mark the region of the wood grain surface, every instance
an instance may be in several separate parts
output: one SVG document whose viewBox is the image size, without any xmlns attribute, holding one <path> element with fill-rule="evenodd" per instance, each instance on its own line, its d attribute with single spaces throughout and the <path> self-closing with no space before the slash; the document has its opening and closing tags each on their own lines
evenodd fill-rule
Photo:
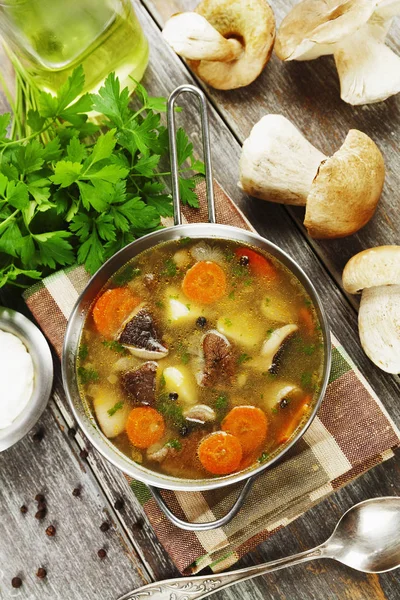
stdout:
<svg viewBox="0 0 400 600">
<path fill-rule="evenodd" d="M 345 260 L 360 248 L 383 243 L 400 243 L 398 226 L 400 162 L 399 152 L 400 96 L 375 106 L 352 108 L 340 101 L 335 70 L 330 57 L 307 63 L 283 64 L 274 57 L 262 76 L 248 88 L 231 92 L 219 92 L 205 88 L 211 102 L 210 117 L 215 176 L 260 233 L 286 250 L 312 277 L 328 312 L 332 328 L 379 395 L 396 422 L 400 424 L 399 379 L 385 375 L 371 364 L 361 350 L 358 339 L 355 303 L 344 295 L 340 287 L 340 273 Z M 111 599 L 148 581 L 176 575 L 176 570 L 160 545 L 122 475 L 91 449 L 87 461 L 79 458 L 79 451 L 87 445 L 81 433 L 71 440 L 66 431 L 73 423 L 58 375 L 52 400 L 40 423 L 46 431 L 41 444 L 34 444 L 31 435 L 0 456 L 0 598 L 79 600 Z M 357 127 L 371 135 L 384 152 L 388 172 L 384 196 L 375 219 L 356 236 L 338 242 L 316 243 L 308 239 L 301 224 L 301 212 L 247 198 L 237 187 L 240 144 L 258 119 L 267 112 L 278 112 L 290 117 L 315 145 L 325 152 L 333 152 L 340 144 L 349 128 Z M 332 562 L 320 562 L 303 567 L 296 567 L 252 581 L 214 595 L 217 600 L 239 598 L 266 600 L 378 599 L 397 600 L 400 596 L 400 578 L 396 572 L 378 576 L 359 574 Z M 394 459 L 374 469 L 314 508 L 240 561 L 239 566 L 247 566 L 306 549 L 323 541 L 331 532 L 340 514 L 354 503 L 373 496 L 400 494 L 399 462 Z M 163 41 L 160 26 L 173 12 L 195 7 L 191 0 L 146 1 L 134 4 L 151 46 L 151 61 L 143 83 L 152 95 L 168 95 L 176 85 L 194 80 L 186 65 Z M 179 119 L 200 151 L 199 126 L 195 103 L 185 99 Z M 34 519 L 34 496 L 41 491 L 48 497 L 49 512 L 43 523 Z M 12 293 L 1 291 L 0 302 L 27 312 L 22 302 Z M 272 4 L 279 22 L 292 3 L 286 0 Z M 18 573 L 24 577 L 24 588 L 12 590 L 9 580 Z M 48 581 L 38 581 L 34 574 L 39 565 L 48 569 Z M 57 536 L 48 539 L 43 530 L 52 520 L 57 527 Z M 99 526 L 105 518 L 114 526 L 105 534 L 99 531 Z M 119 497 L 126 499 L 123 511 L 117 511 L 112 507 Z M 101 562 L 96 553 L 101 546 L 107 549 L 108 557 Z M 400 41 L 398 24 L 391 35 L 392 44 Z M 82 497 L 74 498 L 71 492 L 78 485 L 82 485 Z M 29 512 L 22 516 L 18 510 L 22 503 L 29 504 Z M 0 94 L 0 112 L 6 107 L 4 96 Z M 0 52 L 1 72 L 8 68 Z"/>
</svg>

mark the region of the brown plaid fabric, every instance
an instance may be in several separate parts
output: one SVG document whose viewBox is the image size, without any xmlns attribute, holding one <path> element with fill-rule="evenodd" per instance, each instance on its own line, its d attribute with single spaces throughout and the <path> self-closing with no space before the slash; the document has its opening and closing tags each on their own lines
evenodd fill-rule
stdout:
<svg viewBox="0 0 400 600">
<path fill-rule="evenodd" d="M 322 407 L 308 431 L 283 462 L 264 473 L 258 478 L 240 514 L 225 527 L 213 531 L 192 533 L 180 530 L 171 524 L 161 511 L 145 485 L 136 481 L 130 481 L 131 488 L 142 504 L 162 544 L 183 573 L 195 573 L 209 565 L 215 572 L 226 569 L 258 544 L 298 517 L 315 504 L 369 469 L 393 456 L 393 449 L 399 446 L 400 434 L 376 395 L 337 340 L 333 337 L 333 361 L 329 385 Z M 90 279 L 83 267 L 75 267 L 58 272 L 30 288 L 25 294 L 26 303 L 60 356 L 68 317 L 78 296 Z M 182 518 L 201 522 L 213 520 L 225 514 L 238 494 L 239 485 L 210 492 L 165 492 L 164 496 L 175 513 Z M 218 222 L 251 229 L 250 224 L 221 188 L 215 183 L 216 203 Z M 201 206 L 200 210 L 184 208 L 184 218 L 189 222 L 207 221 L 204 182 L 200 181 L 197 188 Z M 166 226 L 173 224 L 165 221 Z"/>
</svg>

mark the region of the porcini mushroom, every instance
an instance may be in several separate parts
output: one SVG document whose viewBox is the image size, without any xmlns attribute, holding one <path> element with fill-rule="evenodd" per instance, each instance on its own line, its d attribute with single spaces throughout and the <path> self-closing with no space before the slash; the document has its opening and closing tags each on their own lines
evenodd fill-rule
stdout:
<svg viewBox="0 0 400 600">
<path fill-rule="evenodd" d="M 384 42 L 393 17 L 400 13 L 400 0 L 317 0 L 303 0 L 285 17 L 278 32 L 275 48 L 277 56 L 283 60 L 310 60 L 326 54 L 333 54 L 340 79 L 341 98 L 350 104 L 357 105 L 381 101 L 400 91 L 400 58 Z"/>
<path fill-rule="evenodd" d="M 385 169 L 382 155 L 374 142 L 365 134 L 357 130 L 350 130 L 342 146 L 333 156 L 322 162 L 312 185 L 307 201 L 304 224 L 312 238 L 336 238 L 348 236 L 356 232 L 370 220 L 374 213 L 382 191 L 385 174 Z"/>
<path fill-rule="evenodd" d="M 285 345 L 291 336 L 298 330 L 298 326 L 295 324 L 289 324 L 274 330 L 269 337 L 264 343 L 260 352 L 265 371 L 268 371 L 275 374 L 278 368 L 281 354 Z"/>
<path fill-rule="evenodd" d="M 270 58 L 275 38 L 275 21 L 272 9 L 265 0 L 202 0 L 194 12 L 179 13 L 172 16 L 167 22 L 163 31 L 163 36 L 176 53 L 188 60 L 188 64 L 199 77 L 211 86 L 218 89 L 232 89 L 248 85 L 257 78 Z"/>
<path fill-rule="evenodd" d="M 379 368 L 389 373 L 400 374 L 400 246 L 382 246 L 365 250 L 352 257 L 347 263 L 343 272 L 343 285 L 346 291 L 352 294 L 362 292 L 358 318 L 359 332 L 361 344 L 366 354 Z"/>
<path fill-rule="evenodd" d="M 253 128 L 248 139 L 244 142 L 240 162 L 240 179 L 239 186 L 247 193 L 256 197 L 274 202 L 299 205 L 306 205 L 305 225 L 311 237 L 318 238 L 338 238 L 353 234 L 366 224 L 374 213 L 382 191 L 385 174 L 384 162 L 381 153 L 374 142 L 365 134 L 357 130 L 350 130 L 342 146 L 332 157 L 328 158 L 310 144 L 294 126 L 284 116 L 271 114 L 263 117 Z"/>
</svg>

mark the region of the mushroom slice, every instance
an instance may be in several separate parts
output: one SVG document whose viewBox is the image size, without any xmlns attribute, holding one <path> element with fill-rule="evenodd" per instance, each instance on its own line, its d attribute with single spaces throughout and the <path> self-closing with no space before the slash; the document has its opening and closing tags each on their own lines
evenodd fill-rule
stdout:
<svg viewBox="0 0 400 600">
<path fill-rule="evenodd" d="M 382 191 L 385 175 L 385 169 L 382 155 L 375 143 L 365 134 L 357 130 L 350 130 L 342 146 L 333 156 L 322 163 L 312 185 L 308 198 L 304 223 L 310 236 L 314 238 L 335 238 L 348 236 L 356 232 L 370 220 L 374 213 Z"/>
<path fill-rule="evenodd" d="M 161 442 L 158 442 L 149 447 L 146 452 L 146 456 L 149 460 L 161 463 L 166 459 L 171 449 L 171 447 L 165 441 Z"/>
<path fill-rule="evenodd" d="M 219 382 L 228 380 L 233 376 L 235 368 L 235 362 L 231 345 L 227 338 L 216 330 L 209 330 L 203 337 L 201 342 L 203 354 L 203 369 L 196 374 L 197 384 L 203 387 L 209 387 L 218 384 Z"/>
<path fill-rule="evenodd" d="M 122 374 L 120 379 L 122 387 L 128 396 L 134 401 L 145 405 L 149 405 L 153 406 L 155 404 L 156 384 L 156 377 L 158 365 L 157 362 L 152 361 L 145 363 L 137 369 L 126 372 Z"/>
<path fill-rule="evenodd" d="M 271 114 L 265 116 L 253 126 L 250 135 L 244 142 L 240 159 L 240 181 L 239 186 L 247 193 L 255 197 L 273 202 L 298 205 L 305 205 L 314 178 L 322 161 L 327 157 L 309 143 L 292 123 L 281 115 Z"/>
<path fill-rule="evenodd" d="M 141 307 L 124 325 L 122 330 L 118 337 L 118 342 L 124 346 L 135 356 L 144 360 L 155 360 L 165 357 L 168 353 L 168 349 L 161 343 L 161 339 L 155 327 L 152 315 L 147 308 Z"/>
<path fill-rule="evenodd" d="M 264 369 L 275 374 L 278 370 L 280 358 L 285 344 L 292 335 L 298 330 L 298 326 L 295 324 L 289 324 L 273 331 L 268 339 L 264 343 L 261 350 L 261 355 Z"/>
<path fill-rule="evenodd" d="M 284 398 L 291 398 L 291 397 L 302 393 L 302 390 L 296 385 L 291 383 L 285 382 L 275 382 L 270 385 L 264 394 L 265 403 L 266 407 L 271 409 L 276 407 Z"/>
<path fill-rule="evenodd" d="M 180 55 L 188 59 L 189 65 L 198 76 L 211 86 L 218 89 L 233 89 L 248 85 L 257 78 L 270 58 L 275 38 L 275 21 L 272 9 L 265 0 L 202 0 L 193 13 L 179 14 L 172 17 L 165 26 L 163 34 L 167 41 Z"/>
<path fill-rule="evenodd" d="M 400 285 L 392 285 L 388 286 L 379 286 L 368 288 L 363 291 L 360 305 L 358 321 L 361 344 L 368 357 L 383 371 L 394 374 L 400 374 Z"/>
<path fill-rule="evenodd" d="M 359 105 L 383 101 L 389 97 L 400 92 L 400 57 L 391 50 L 384 42 L 385 35 L 382 36 L 382 29 L 373 24 L 367 23 L 349 38 L 345 38 L 338 46 L 334 54 L 335 61 L 340 80 L 341 98 L 346 102 L 353 105 Z"/>
<path fill-rule="evenodd" d="M 216 413 L 212 408 L 207 405 L 203 404 L 197 404 L 183 412 L 183 416 L 190 421 L 194 421 L 198 423 L 204 424 L 208 422 L 212 422 L 216 420 Z"/>
<path fill-rule="evenodd" d="M 353 33 L 362 25 L 366 23 L 373 13 L 377 2 L 369 0 L 303 0 L 292 9 L 282 22 L 278 32 L 275 47 L 275 51 L 278 57 L 283 60 L 311 60 L 323 55 L 332 54 L 336 43 Z"/>
<path fill-rule="evenodd" d="M 351 294 L 356 294 L 367 288 L 378 286 L 393 285 L 400 285 L 400 246 L 391 246 L 387 245 L 368 249 L 361 252 L 352 257 L 345 266 L 342 277 L 344 289 Z"/>
</svg>

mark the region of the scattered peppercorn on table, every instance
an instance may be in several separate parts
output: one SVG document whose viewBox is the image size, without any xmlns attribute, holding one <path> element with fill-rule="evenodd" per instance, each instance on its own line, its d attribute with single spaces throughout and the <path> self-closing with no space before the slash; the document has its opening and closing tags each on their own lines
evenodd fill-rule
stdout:
<svg viewBox="0 0 400 600">
<path fill-rule="evenodd" d="M 347 261 L 359 251 L 377 245 L 400 244 L 400 193 L 400 94 L 382 103 L 353 107 L 340 100 L 338 79 L 332 56 L 315 61 L 283 63 L 274 54 L 261 76 L 250 86 L 227 92 L 203 86 L 210 101 L 210 120 L 214 176 L 260 234 L 278 245 L 296 259 L 311 278 L 324 303 L 334 332 L 338 334 L 346 349 L 385 405 L 396 424 L 400 423 L 400 382 L 398 377 L 385 374 L 370 362 L 360 347 L 357 326 L 357 298 L 345 296 L 341 283 L 341 273 Z M 63 392 L 60 376 L 56 376 L 53 397 L 37 426 L 20 442 L 0 455 L 0 598 L 28 598 L 32 600 L 114 600 L 124 593 L 152 580 L 176 576 L 176 568 L 155 535 L 124 476 L 87 445 L 74 424 Z M 373 219 L 355 235 L 339 240 L 309 240 L 303 226 L 304 208 L 283 206 L 248 197 L 238 187 L 240 147 L 255 123 L 267 113 L 281 114 L 290 119 L 315 147 L 330 157 L 343 141 L 349 129 L 356 127 L 371 137 L 384 155 L 387 173 L 383 194 Z M 214 595 L 216 599 L 241 597 L 268 600 L 326 598 L 372 600 L 397 600 L 400 583 L 400 571 L 374 576 L 357 573 L 335 563 L 324 564 L 323 570 L 317 563 L 308 567 L 299 567 L 248 582 Z M 400 495 L 399 452 L 396 457 L 378 466 L 315 507 L 240 560 L 239 567 L 274 559 L 317 545 L 329 535 L 342 512 L 357 502 L 373 496 Z M 187 64 L 178 57 L 162 38 L 160 29 L 173 13 L 194 10 L 198 0 L 142 0 L 134 5 L 151 47 L 151 61 L 143 82 L 150 95 L 167 96 L 179 83 L 198 83 Z M 201 155 L 198 139 L 199 125 L 194 103 L 185 100 L 185 108 L 177 117 Z M 18 290 L 4 289 L 0 291 L 0 303 L 30 315 Z M 293 0 L 279 0 L 272 5 L 278 25 L 294 4 Z M 397 19 L 386 41 L 400 53 L 400 23 Z M 0 113 L 7 109 L 7 101 L 0 91 Z M 1 71 L 11 73 L 0 50 Z M 56 374 L 60 365 L 55 358 Z"/>
</svg>

